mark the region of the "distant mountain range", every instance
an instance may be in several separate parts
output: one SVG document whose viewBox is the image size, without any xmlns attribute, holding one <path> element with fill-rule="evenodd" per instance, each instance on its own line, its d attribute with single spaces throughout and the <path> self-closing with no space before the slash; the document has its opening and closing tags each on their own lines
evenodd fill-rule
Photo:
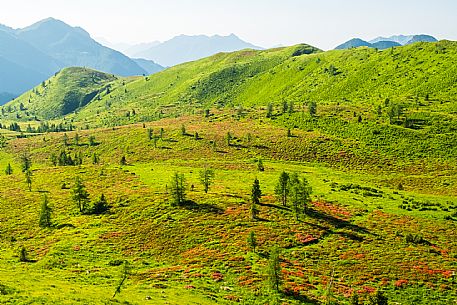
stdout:
<svg viewBox="0 0 457 305">
<path fill-rule="evenodd" d="M 417 42 L 435 42 L 438 40 L 432 36 L 426 35 L 411 35 L 407 36 L 403 35 L 397 35 L 399 36 L 383 37 L 379 37 L 372 40 L 368 42 L 361 39 L 357 38 L 352 39 L 336 47 L 335 49 L 345 49 L 361 47 L 366 47 L 382 49 L 387 49 L 393 47 L 408 45 Z"/>
<path fill-rule="evenodd" d="M 147 45 L 138 45 L 131 48 L 127 51 L 130 56 L 148 59 L 156 62 L 163 66 L 174 66 L 186 62 L 193 61 L 213 55 L 220 52 L 229 52 L 238 51 L 244 49 L 250 49 L 261 50 L 262 48 L 244 41 L 232 33 L 230 36 L 204 36 L 206 35 L 191 36 L 181 35 L 159 44 L 154 43 L 148 47 Z"/>
<path fill-rule="evenodd" d="M 124 76 L 150 74 L 164 69 L 160 65 L 143 60 L 134 60 L 119 52 L 104 46 L 92 39 L 86 31 L 78 27 L 72 27 L 59 20 L 49 18 L 22 29 L 14 29 L 0 24 L 0 105 L 45 80 L 63 68 L 75 66 L 88 67 L 108 73 Z"/>
</svg>

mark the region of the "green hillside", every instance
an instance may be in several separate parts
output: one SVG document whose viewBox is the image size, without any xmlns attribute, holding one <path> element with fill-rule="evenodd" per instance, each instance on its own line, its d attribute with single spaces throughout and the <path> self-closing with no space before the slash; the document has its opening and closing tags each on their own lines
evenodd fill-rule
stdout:
<svg viewBox="0 0 457 305">
<path fill-rule="evenodd" d="M 12 119 L 25 120 L 29 121 L 35 118 L 43 120 L 62 117 L 88 105 L 93 100 L 99 98 L 100 94 L 106 93 L 113 86 L 118 86 L 120 82 L 120 78 L 90 69 L 84 68 L 65 68 L 53 77 L 14 100 L 3 108 L 6 115 Z"/>
<path fill-rule="evenodd" d="M 415 305 L 453 305 L 457 299 L 457 157 L 456 42 L 443 41 L 436 43 L 420 43 L 383 51 L 365 48 L 324 52 L 306 45 L 260 51 L 248 50 L 225 53 L 170 68 L 151 76 L 124 79 L 82 68 L 65 69 L 42 85 L 2 107 L 0 124 L 0 304 L 300 304 L 377 305 L 392 304 Z M 44 132 L 33 128 L 46 123 L 72 127 L 64 132 Z M 46 195 L 51 209 L 50 223 L 39 226 Z M 291 175 L 285 193 L 279 191 L 284 170 Z M 77 176 L 83 182 L 89 198 L 78 197 Z M 205 191 L 203 173 L 212 170 L 209 188 Z"/>
<path fill-rule="evenodd" d="M 457 73 L 454 63 L 457 57 L 457 42 L 443 41 L 437 43 L 417 43 L 412 45 L 381 51 L 366 48 L 321 52 L 306 45 L 262 51 L 249 50 L 231 53 L 222 53 L 212 57 L 174 67 L 152 76 L 139 79 L 124 86 L 113 86 L 110 94 L 101 96 L 101 100 L 92 101 L 73 118 L 77 121 L 91 122 L 93 126 L 113 125 L 146 120 L 157 119 L 157 112 L 190 112 L 207 108 L 230 106 L 265 106 L 270 103 L 279 104 L 285 101 L 292 101 L 300 105 L 314 100 L 319 104 L 338 104 L 358 107 L 362 105 L 371 109 L 388 99 L 413 105 L 420 104 L 425 98 L 437 102 L 439 108 L 449 112 L 456 112 L 455 104 Z M 59 103 L 59 99 L 50 96 L 43 103 L 45 108 L 52 109 L 47 103 Z M 136 117 L 118 118 L 135 109 Z M 18 115 L 25 119 L 30 119 L 34 115 L 23 112 Z M 105 84 L 101 84 L 98 91 L 103 91 Z M 436 107 L 426 107 L 419 108 L 425 110 Z M 45 117 L 37 113 L 38 118 Z"/>
</svg>

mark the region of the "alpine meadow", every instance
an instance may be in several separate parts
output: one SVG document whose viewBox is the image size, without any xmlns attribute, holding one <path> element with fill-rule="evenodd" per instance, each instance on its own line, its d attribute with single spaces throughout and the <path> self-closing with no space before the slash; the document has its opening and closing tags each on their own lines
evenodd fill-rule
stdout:
<svg viewBox="0 0 457 305">
<path fill-rule="evenodd" d="M 425 35 L 397 36 L 372 40 L 353 39 L 333 50 L 324 50 L 306 43 L 270 48 L 257 47 L 234 36 L 183 36 L 147 47 L 130 46 L 151 57 L 131 58 L 96 41 L 83 29 L 49 18 L 21 30 L 0 25 L 0 138 L 0 304 L 276 304 L 381 305 L 457 304 L 457 42 Z M 174 63 L 190 56 L 197 59 L 165 68 L 156 53 Z M 151 35 L 162 29 L 141 29 Z"/>
</svg>

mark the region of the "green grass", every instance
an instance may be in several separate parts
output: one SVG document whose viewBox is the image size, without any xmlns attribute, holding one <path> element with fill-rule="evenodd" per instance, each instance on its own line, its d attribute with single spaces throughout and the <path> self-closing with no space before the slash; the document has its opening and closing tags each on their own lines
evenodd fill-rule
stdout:
<svg viewBox="0 0 457 305">
<path fill-rule="evenodd" d="M 375 290 L 383 290 L 391 301 L 406 304 L 451 304 L 456 301 L 457 244 L 455 237 L 457 226 L 457 196 L 455 68 L 456 43 L 443 41 L 438 43 L 423 43 L 381 52 L 364 48 L 352 50 L 323 52 L 306 45 L 262 51 L 245 51 L 223 54 L 174 67 L 152 76 L 124 79 L 81 68 L 64 70 L 49 81 L 4 107 L 1 123 L 5 126 L 18 121 L 24 131 L 27 125 L 38 126 L 43 122 L 35 119 L 51 119 L 50 123 L 76 126 L 78 130 L 65 133 L 69 141 L 65 146 L 63 133 L 25 134 L 0 129 L 8 144 L 0 152 L 0 303 L 13 304 L 118 304 L 318 304 L 330 301 L 348 305 L 350 295 L 356 291 L 364 300 Z M 299 173 L 307 178 L 313 190 L 310 212 L 296 220 L 291 208 L 279 206 L 274 195 L 276 180 L 283 170 Z M 76 176 L 82 177 L 93 203 L 104 193 L 111 207 L 106 215 L 81 215 L 70 197 Z M 271 292 L 266 283 L 266 269 L 269 253 L 274 246 L 280 247 L 283 284 L 279 296 Z M 170 206 L 170 178 L 175 171 L 185 174 L 188 204 L 181 207 Z M 249 213 L 250 191 L 255 178 L 259 179 L 263 195 L 259 221 L 252 221 Z M 53 228 L 41 229 L 38 225 L 39 209 L 45 193 L 53 210 Z M 82 166 L 53 166 L 51 155 L 63 152 L 84 157 Z M 28 191 L 20 165 L 20 157 L 26 151 L 32 158 L 32 192 Z M 215 169 L 216 179 L 206 195 L 199 181 L 199 171 L 206 166 Z M 112 297 L 121 276 L 123 260 L 129 262 L 131 273 L 119 295 Z M 250 250 L 246 241 L 251 230 L 257 235 L 259 245 L 256 254 Z M 391 120 L 387 116 L 390 106 L 402 102 L 405 111 Z M 317 116 L 310 117 L 306 101 L 318 101 Z M 19 249 L 27 248 L 31 262 L 19 263 Z M 283 101 L 295 103 L 292 113 L 281 113 Z M 8 162 L 13 165 L 13 176 L 2 174 Z M 266 119 L 266 105 L 274 103 L 273 115 Z M 257 171 L 258 159 L 264 160 L 265 172 Z M 91 164 L 94 153 L 101 159 L 98 165 Z M 156 141 L 148 139 L 148 129 L 152 129 Z M 228 132 L 233 137 L 229 145 L 226 138 Z M 210 109 L 210 116 L 204 116 L 204 109 Z M 89 137 L 95 137 L 94 145 L 89 144 Z M 119 165 L 124 156 L 128 165 Z M 18 111 L 21 101 L 26 109 Z"/>
<path fill-rule="evenodd" d="M 315 138 L 315 133 L 295 131 L 296 138 L 286 138 L 284 128 L 250 119 L 233 120 L 220 113 L 211 122 L 192 116 L 149 123 L 143 128 L 142 124 L 109 129 L 79 131 L 80 145 L 63 146 L 63 134 L 54 133 L 30 138 L 10 140 L 0 162 L 2 166 L 26 150 L 30 151 L 33 162 L 32 192 L 27 191 L 23 175 L 15 161 L 13 176 L 0 176 L 0 186 L 4 191 L 0 194 L 1 232 L 1 283 L 10 294 L 0 296 L 3 303 L 114 303 L 144 304 L 150 296 L 150 303 L 190 304 L 232 303 L 235 299 L 251 305 L 272 302 L 273 295 L 266 289 L 265 272 L 269 250 L 275 245 L 281 247 L 281 263 L 283 271 L 282 304 L 300 304 L 325 301 L 326 290 L 333 268 L 336 274 L 332 288 L 333 299 L 345 305 L 352 291 L 358 291 L 363 299 L 374 289 L 383 289 L 391 300 L 400 300 L 405 304 L 415 304 L 419 294 L 423 303 L 446 304 L 455 300 L 455 276 L 457 245 L 453 237 L 457 221 L 444 218 L 456 212 L 455 163 L 450 162 L 445 176 L 436 173 L 441 166 L 439 159 L 434 159 L 420 175 L 405 168 L 395 173 L 383 168 L 343 169 L 329 154 L 327 163 L 317 158 L 304 162 L 297 150 L 303 142 Z M 313 213 L 296 222 L 292 211 L 278 207 L 273 193 L 276 180 L 282 170 L 300 173 L 308 179 L 313 189 Z M 72 188 L 75 176 L 81 176 L 94 202 L 103 192 L 112 206 L 107 216 L 80 215 L 71 200 L 70 190 L 62 188 L 63 183 Z M 185 174 L 188 198 L 195 204 L 185 207 L 170 207 L 167 186 L 174 171 Z M 84 154 L 84 166 L 53 167 L 48 156 L 63 149 Z M 259 178 L 263 194 L 259 221 L 251 222 L 249 214 L 250 188 L 255 177 Z M 47 192 L 53 211 L 54 228 L 43 230 L 38 227 L 38 214 L 43 192 Z M 208 194 L 204 193 L 197 174 L 205 165 L 215 169 L 216 178 Z M 118 297 L 111 299 L 121 274 L 123 259 L 130 262 L 132 272 Z M 156 149 L 147 138 L 147 128 L 152 128 L 157 136 L 160 127 L 165 128 L 164 138 Z M 250 252 L 245 239 L 252 229 L 260 241 L 257 254 Z M 18 252 L 24 245 L 35 263 L 19 263 Z M 420 234 L 429 244 L 406 243 L 407 234 Z M 188 135 L 198 131 L 202 139 L 180 135 L 181 124 L 186 126 Z M 222 139 L 228 130 L 236 137 L 231 147 Z M 265 172 L 257 172 L 256 159 L 264 158 Z M 92 153 L 100 155 L 101 165 L 90 165 Z M 88 146 L 88 136 L 95 136 L 97 145 Z M 125 156 L 129 165 L 119 166 L 120 156 Z M 408 280 L 405 286 L 397 287 L 398 280 Z M 433 209 L 419 209 L 428 201 Z M 215 152 L 210 142 L 215 140 L 219 143 Z M 246 138 L 247 130 L 252 132 L 250 144 Z M 67 134 L 71 144 L 76 131 Z M 434 187 L 451 180 L 451 186 Z M 69 296 L 73 290 L 81 292 L 79 296 Z M 397 189 L 400 181 L 405 190 Z"/>
</svg>

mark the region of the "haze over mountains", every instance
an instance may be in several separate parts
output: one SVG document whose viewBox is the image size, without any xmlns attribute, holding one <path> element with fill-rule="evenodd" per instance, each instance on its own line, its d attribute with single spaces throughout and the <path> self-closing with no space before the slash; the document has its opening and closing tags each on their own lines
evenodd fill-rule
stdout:
<svg viewBox="0 0 457 305">
<path fill-rule="evenodd" d="M 59 20 L 49 18 L 22 29 L 13 29 L 4 25 L 0 26 L 0 104 L 5 102 L 38 84 L 65 67 L 78 66 L 88 67 L 108 73 L 124 76 L 150 74 L 159 71 L 162 67 L 152 62 L 135 61 L 118 51 L 108 48 L 93 40 L 86 31 L 78 27 L 72 27 Z"/>
<path fill-rule="evenodd" d="M 180 35 L 162 43 L 157 41 L 135 45 L 123 44 L 113 44 L 99 39 L 100 43 L 93 39 L 88 32 L 79 27 L 73 27 L 59 20 L 49 18 L 22 29 L 16 29 L 0 24 L 0 104 L 3 104 L 40 83 L 65 67 L 85 67 L 120 76 L 130 76 L 156 73 L 168 67 L 186 62 L 198 60 L 222 52 L 231 52 L 246 49 L 252 49 L 261 50 L 262 48 L 245 41 L 233 34 L 226 36 L 217 35 L 213 36 L 198 35 L 194 36 Z M 368 42 L 360 39 L 353 39 L 337 47 L 341 49 L 364 46 L 382 49 L 409 44 L 421 41 L 437 41 L 434 37 L 426 35 L 398 36 L 386 37 L 379 37 Z"/>
<path fill-rule="evenodd" d="M 180 35 L 162 43 L 153 45 L 148 48 L 142 50 L 136 51 L 133 49 L 130 50 L 130 56 L 137 58 L 143 58 L 153 60 L 163 66 L 172 66 L 183 63 L 196 60 L 213 55 L 220 52 L 231 52 L 246 49 L 252 49 L 261 50 L 262 48 L 249 43 L 242 40 L 234 34 L 227 36 L 221 36 L 217 35 L 213 36 L 200 35 L 194 36 Z"/>
<path fill-rule="evenodd" d="M 249 43 L 243 41 L 233 34 L 229 36 L 189 36 L 181 35 L 163 43 L 157 41 L 135 45 L 121 44 L 110 44 L 105 41 L 98 42 L 91 38 L 90 34 L 80 27 L 72 27 L 59 20 L 49 18 L 22 29 L 14 29 L 5 25 L 0 25 L 0 105 L 8 101 L 45 80 L 63 68 L 68 67 L 86 67 L 121 76 L 130 76 L 156 73 L 163 70 L 163 66 L 171 66 L 185 62 L 200 59 L 221 52 L 230 52 L 247 48 L 262 49 Z M 111 46 L 112 48 L 104 46 L 104 44 Z"/>
<path fill-rule="evenodd" d="M 378 37 L 372 40 L 367 41 L 357 38 L 352 39 L 336 47 L 335 49 L 346 49 L 360 47 L 368 47 L 381 49 L 387 49 L 393 47 L 408 45 L 417 42 L 435 42 L 438 40 L 434 37 L 429 35 L 396 35 L 398 36 L 384 37 Z"/>
</svg>

